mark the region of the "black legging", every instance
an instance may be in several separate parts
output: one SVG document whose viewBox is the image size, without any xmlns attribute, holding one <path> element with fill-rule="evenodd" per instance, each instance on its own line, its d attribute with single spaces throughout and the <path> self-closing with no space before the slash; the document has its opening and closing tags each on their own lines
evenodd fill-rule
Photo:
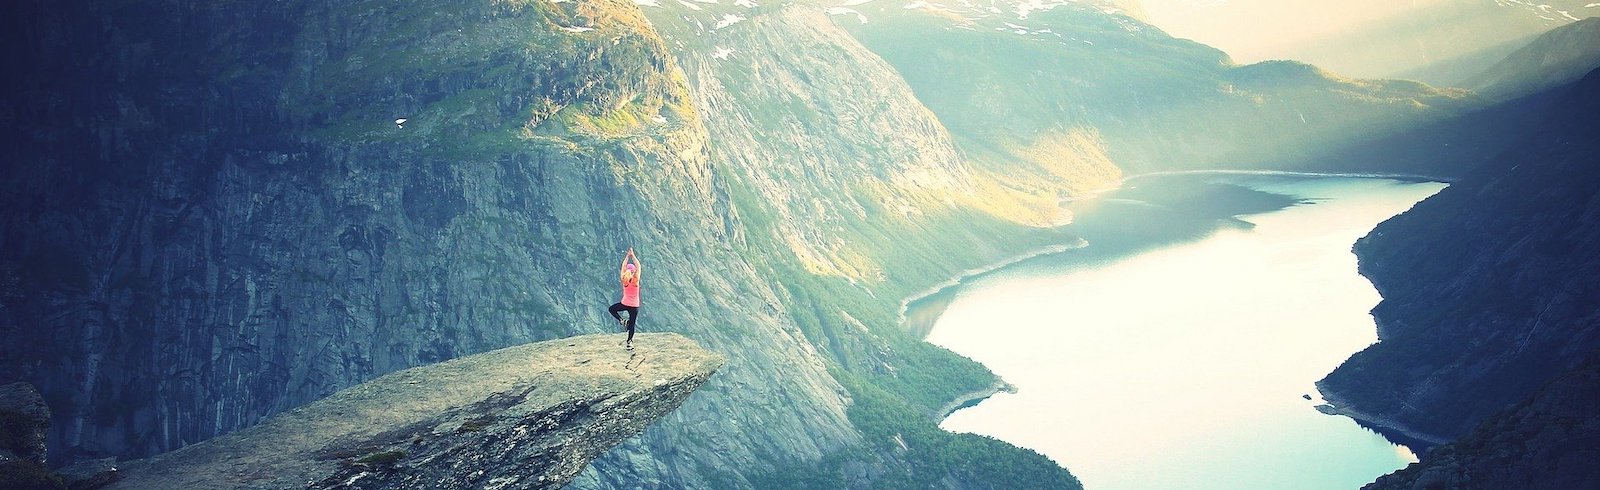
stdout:
<svg viewBox="0 0 1600 490">
<path fill-rule="evenodd" d="M 617 320 L 621 320 L 620 312 L 625 310 L 629 312 L 629 316 L 626 323 L 627 335 L 627 341 L 631 342 L 631 340 L 634 335 L 635 323 L 639 315 L 639 307 L 623 305 L 619 302 L 609 306 L 609 313 Z"/>
</svg>

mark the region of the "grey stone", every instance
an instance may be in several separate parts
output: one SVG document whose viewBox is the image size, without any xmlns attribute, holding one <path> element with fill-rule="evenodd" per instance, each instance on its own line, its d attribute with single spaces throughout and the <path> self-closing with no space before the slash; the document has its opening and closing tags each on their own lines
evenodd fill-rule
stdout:
<svg viewBox="0 0 1600 490">
<path fill-rule="evenodd" d="M 69 489 L 74 490 L 88 490 L 97 489 L 109 484 L 118 479 L 120 475 L 115 457 L 81 461 L 60 469 L 56 472 L 63 477 Z"/>
<path fill-rule="evenodd" d="M 636 337 L 633 352 L 617 347 L 613 335 L 593 335 L 517 346 L 396 372 L 339 392 L 323 400 L 274 416 L 259 425 L 148 459 L 126 463 L 112 489 L 233 488 L 557 488 L 571 480 L 594 458 L 678 407 L 723 364 L 724 358 L 677 334 L 643 334 Z"/>
<path fill-rule="evenodd" d="M 40 465 L 47 465 L 47 455 L 46 435 L 50 426 L 51 414 L 41 395 L 30 383 L 17 382 L 0 386 L 0 417 L 6 418 L 4 426 L 0 426 L 0 430 L 15 431 L 6 438 L 16 440 L 15 446 L 0 448 L 0 462 L 13 458 L 31 461 Z"/>
</svg>

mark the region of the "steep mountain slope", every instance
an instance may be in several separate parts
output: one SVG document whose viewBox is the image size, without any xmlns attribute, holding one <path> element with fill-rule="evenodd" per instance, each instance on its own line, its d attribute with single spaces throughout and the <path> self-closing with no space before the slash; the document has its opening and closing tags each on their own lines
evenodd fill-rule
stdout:
<svg viewBox="0 0 1600 490">
<path fill-rule="evenodd" d="M 5 81 L 8 162 L 0 174 L 3 297 L 4 378 L 27 378 L 42 388 L 57 414 L 55 454 L 137 456 L 168 450 L 237 429 L 385 372 L 522 342 L 613 329 L 602 308 L 611 302 L 617 252 L 633 244 L 652 269 L 644 329 L 684 331 L 731 358 L 721 377 L 644 441 L 690 456 L 655 461 L 655 469 L 679 482 L 704 482 L 710 469 L 757 468 L 820 455 L 857 438 L 845 416 L 847 397 L 790 319 L 775 290 L 733 251 L 742 232 L 725 184 L 710 166 L 705 132 L 676 65 L 632 3 L 456 2 L 401 6 L 379 2 L 248 4 L 8 3 L 6 60 L 21 75 Z"/>
<path fill-rule="evenodd" d="M 1592 488 L 1600 481 L 1600 465 L 1593 464 L 1600 455 L 1600 412 L 1593 409 L 1600 404 L 1600 358 L 1591 354 L 1590 361 L 1544 385 L 1530 398 L 1493 416 L 1464 437 L 1435 449 L 1423 461 L 1381 478 L 1363 489 L 1384 490 L 1475 488 L 1559 489 Z"/>
<path fill-rule="evenodd" d="M 61 417 L 53 436 L 63 457 L 153 454 L 229 432 L 385 372 L 520 342 L 610 329 L 599 308 L 609 303 L 614 252 L 635 244 L 652 266 L 644 328 L 684 330 L 730 358 L 730 364 L 687 406 L 598 464 L 580 485 L 749 486 L 751 476 L 793 485 L 819 464 L 853 464 L 849 484 L 987 481 L 1021 478 L 1075 485 L 1052 461 L 991 439 L 943 433 L 933 425 L 939 404 L 993 380 L 980 366 L 894 331 L 895 301 L 858 286 L 863 280 L 893 299 L 970 266 L 1063 238 L 950 203 L 977 198 L 936 121 L 900 87 L 886 114 L 876 104 L 847 112 L 806 105 L 748 116 L 813 120 L 809 126 L 740 126 L 717 119 L 724 143 L 711 148 L 701 114 L 718 115 L 714 91 L 690 93 L 676 62 L 631 3 L 498 2 L 416 6 L 282 4 L 268 10 L 242 4 L 154 5 L 130 2 L 99 5 L 14 4 L 7 64 L 41 67 L 7 83 L 8 152 L 27 165 L 6 168 L 3 263 L 5 378 L 29 378 L 44 388 Z M 906 281 L 890 281 L 843 233 L 875 235 L 871 253 L 889 256 Z M 795 24 L 819 43 L 848 39 L 821 16 L 790 13 Z M 1053 219 L 1054 200 L 1035 199 L 1011 214 L 1018 220 Z M 841 121 L 838 153 L 806 137 Z M 770 128 L 768 141 L 797 145 L 777 151 L 747 143 Z M 879 70 L 876 83 L 898 84 L 879 61 L 854 66 Z M 859 131 L 861 117 L 879 118 L 880 135 Z M 870 97 L 881 87 L 843 85 L 839 90 Z M 812 345 L 825 346 L 845 363 L 829 364 Z M 927 212 L 943 213 L 937 223 L 907 219 Z M 826 159 L 795 160 L 798 151 L 815 151 Z M 866 446 L 856 426 L 874 423 Z M 829 92 L 825 105 L 852 100 Z M 947 257 L 946 244 L 971 252 Z M 851 395 L 833 377 L 849 376 Z"/>
<path fill-rule="evenodd" d="M 1465 82 L 1465 86 L 1497 98 L 1517 97 L 1568 84 L 1580 78 L 1586 73 L 1600 66 L 1600 17 L 1593 17 L 1557 28 L 1540 36 L 1481 73 Z"/>
<path fill-rule="evenodd" d="M 1459 437 L 1490 415 L 1530 395 L 1540 384 L 1575 366 L 1600 346 L 1600 319 L 1592 305 L 1600 290 L 1593 279 L 1600 270 L 1600 170 L 1595 164 L 1600 125 L 1593 116 L 1600 107 L 1600 72 L 1591 72 L 1555 104 L 1543 124 L 1530 131 L 1526 139 L 1444 191 L 1383 224 L 1356 244 L 1363 274 L 1369 276 L 1385 299 L 1372 311 L 1378 323 L 1380 342 L 1358 353 L 1319 383 L 1328 399 L 1368 424 L 1408 433 L 1423 447 Z"/>
<path fill-rule="evenodd" d="M 761 476 L 760 485 L 858 486 L 871 483 L 910 486 L 1057 482 L 1054 486 L 1075 486 L 1070 476 L 1044 457 L 977 436 L 948 434 L 936 428 L 940 407 L 953 397 L 991 385 L 994 378 L 978 365 L 924 343 L 896 328 L 897 300 L 959 272 L 1021 251 L 1067 241 L 1058 231 L 1020 225 L 1058 220 L 1057 193 L 1031 194 L 1000 186 L 970 170 L 957 154 L 947 132 L 887 64 L 859 45 L 815 6 L 694 3 L 643 7 L 682 63 L 711 136 L 713 164 L 733 181 L 731 198 L 747 227 L 748 255 L 783 291 L 779 301 L 793 312 L 807 339 L 827 354 L 851 393 L 850 421 L 864 436 L 863 443 L 821 460 L 794 460 Z M 599 462 L 595 479 L 621 473 L 607 464 L 649 468 L 649 460 L 620 456 Z"/>
</svg>

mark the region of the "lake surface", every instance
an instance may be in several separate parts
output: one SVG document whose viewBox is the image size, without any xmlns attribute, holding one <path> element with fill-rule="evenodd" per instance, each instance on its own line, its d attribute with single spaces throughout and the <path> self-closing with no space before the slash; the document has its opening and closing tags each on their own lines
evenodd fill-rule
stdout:
<svg viewBox="0 0 1600 490">
<path fill-rule="evenodd" d="M 1323 415 L 1312 408 L 1321 401 L 1313 384 L 1353 353 L 1377 340 L 1369 311 L 1381 297 L 1358 272 L 1351 245 L 1379 223 L 1443 188 L 1442 184 L 1364 178 L 1210 175 L 1133 180 L 1125 190 L 1075 205 L 1079 230 L 1090 246 L 1021 262 L 962 282 L 929 302 L 941 307 L 927 340 L 981 362 L 1017 388 L 951 414 L 942 425 L 948 431 L 981 433 L 1041 452 L 1071 470 L 1090 489 L 1228 488 L 1233 489 L 1352 489 L 1416 460 L 1411 453 L 1344 417 Z"/>
</svg>

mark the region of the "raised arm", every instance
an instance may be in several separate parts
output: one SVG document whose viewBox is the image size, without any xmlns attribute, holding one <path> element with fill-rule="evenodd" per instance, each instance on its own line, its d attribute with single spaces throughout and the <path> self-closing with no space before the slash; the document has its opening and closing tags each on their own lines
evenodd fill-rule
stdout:
<svg viewBox="0 0 1600 490">
<path fill-rule="evenodd" d="M 631 258 L 636 268 L 635 273 L 641 275 L 643 267 L 640 260 L 635 254 L 631 247 L 628 252 L 627 258 Z"/>
</svg>

